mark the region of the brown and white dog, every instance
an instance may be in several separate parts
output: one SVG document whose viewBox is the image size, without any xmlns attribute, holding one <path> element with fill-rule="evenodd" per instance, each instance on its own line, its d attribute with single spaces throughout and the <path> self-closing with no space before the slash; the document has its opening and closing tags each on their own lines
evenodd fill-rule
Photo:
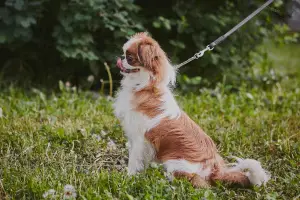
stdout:
<svg viewBox="0 0 300 200">
<path fill-rule="evenodd" d="M 188 116 L 185 112 L 180 109 L 173 96 L 171 89 L 175 84 L 176 72 L 174 67 L 170 63 L 164 51 L 160 48 L 159 44 L 146 33 L 138 33 L 125 43 L 123 47 L 124 54 L 122 59 L 118 57 L 117 65 L 120 69 L 123 76 L 121 83 L 121 88 L 117 95 L 114 105 L 115 114 L 120 120 L 129 142 L 129 153 L 128 174 L 132 175 L 146 168 L 150 162 L 154 161 L 162 164 L 171 178 L 186 178 L 192 183 L 194 187 L 205 187 L 217 180 L 244 185 L 260 185 L 266 183 L 270 178 L 269 173 L 264 170 L 258 161 L 250 159 L 242 159 L 236 158 L 238 162 L 228 166 L 218 153 L 215 145 L 211 138 L 193 121 Z"/>
</svg>

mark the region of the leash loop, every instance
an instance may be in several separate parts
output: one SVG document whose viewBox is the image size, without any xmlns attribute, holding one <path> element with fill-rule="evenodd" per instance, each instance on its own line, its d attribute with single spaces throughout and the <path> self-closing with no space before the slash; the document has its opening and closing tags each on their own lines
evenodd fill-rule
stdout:
<svg viewBox="0 0 300 200">
<path fill-rule="evenodd" d="M 207 48 L 211 51 L 214 49 L 215 45 L 208 45 Z"/>
</svg>

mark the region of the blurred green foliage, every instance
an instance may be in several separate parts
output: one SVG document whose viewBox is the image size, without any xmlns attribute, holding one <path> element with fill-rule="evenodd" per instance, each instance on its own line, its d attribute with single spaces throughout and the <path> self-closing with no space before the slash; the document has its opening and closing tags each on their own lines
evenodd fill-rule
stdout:
<svg viewBox="0 0 300 200">
<path fill-rule="evenodd" d="M 174 63 L 178 63 L 188 58 L 218 37 L 226 32 L 260 5 L 263 1 L 239 1 L 219 0 L 213 1 L 195 0 L 185 1 L 179 0 L 173 1 L 169 0 L 161 1 L 155 0 L 151 1 L 135 0 L 64 0 L 60 1 L 40 0 L 5 0 L 0 7 L 0 39 L 1 49 L 0 70 L 5 77 L 11 77 L 14 81 L 26 79 L 37 82 L 47 82 L 51 79 L 69 79 L 77 85 L 81 78 L 93 73 L 98 78 L 106 77 L 103 61 L 114 66 L 116 56 L 120 55 L 123 43 L 133 34 L 140 31 L 149 31 L 153 36 L 158 41 Z M 222 77 L 222 72 L 232 69 L 235 71 L 244 69 L 250 66 L 249 56 L 256 46 L 260 45 L 264 38 L 271 36 L 274 25 L 273 12 L 270 10 L 266 10 L 221 44 L 201 59 L 190 64 L 180 72 L 189 76 L 200 76 L 215 82 L 220 81 Z M 284 1 L 279 1 L 271 6 L 277 11 L 282 7 Z M 200 84 L 200 79 L 196 77 L 196 81 L 191 81 L 192 84 Z M 117 70 L 112 70 L 116 79 Z M 285 32 L 279 25 L 278 30 Z M 184 81 L 188 78 L 179 78 Z"/>
</svg>

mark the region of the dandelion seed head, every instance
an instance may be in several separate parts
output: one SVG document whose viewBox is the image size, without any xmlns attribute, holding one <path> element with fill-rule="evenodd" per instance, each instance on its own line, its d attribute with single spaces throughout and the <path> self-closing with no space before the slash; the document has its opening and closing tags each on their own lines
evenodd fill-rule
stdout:
<svg viewBox="0 0 300 200">
<path fill-rule="evenodd" d="M 103 130 L 101 130 L 101 134 L 102 136 L 106 136 L 107 134 L 108 133 Z"/>
<path fill-rule="evenodd" d="M 108 141 L 107 145 L 110 150 L 116 150 L 117 148 L 117 147 L 114 141 L 110 139 L 109 138 L 109 143 Z"/>
<path fill-rule="evenodd" d="M 89 75 L 87 79 L 88 82 L 94 82 L 94 76 L 93 75 Z"/>
<path fill-rule="evenodd" d="M 76 191 L 74 187 L 74 186 L 67 184 L 69 185 L 65 185 L 64 188 L 64 199 L 75 199 L 77 195 Z"/>
<path fill-rule="evenodd" d="M 96 139 L 98 142 L 101 140 L 101 136 L 97 134 L 92 134 L 92 138 Z"/>
<path fill-rule="evenodd" d="M 71 84 L 68 80 L 65 84 L 65 86 L 69 88 L 70 86 L 71 88 Z"/>
</svg>

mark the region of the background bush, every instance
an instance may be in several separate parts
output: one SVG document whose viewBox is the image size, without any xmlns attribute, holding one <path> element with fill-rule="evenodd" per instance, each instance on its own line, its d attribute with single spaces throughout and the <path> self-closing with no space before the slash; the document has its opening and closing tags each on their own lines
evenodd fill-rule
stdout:
<svg viewBox="0 0 300 200">
<path fill-rule="evenodd" d="M 178 0 L 174 1 L 168 0 L 163 1 L 123 0 L 64 0 L 60 1 L 40 0 L 7 0 L 2 3 L 0 10 L 0 51 L 1 55 L 0 64 L 1 73 L 6 80 L 22 82 L 24 80 L 44 84 L 51 84 L 58 79 L 70 80 L 74 84 L 78 85 L 82 79 L 92 73 L 96 76 L 97 80 L 101 78 L 107 78 L 103 62 L 107 62 L 113 67 L 117 56 L 121 54 L 121 47 L 128 37 L 138 31 L 149 31 L 158 41 L 174 63 L 178 63 L 188 58 L 234 26 L 260 5 L 264 1 L 230 1 L 218 0 L 214 1 L 194 0 L 188 1 Z M 181 72 L 190 76 L 199 75 L 210 82 L 220 81 L 224 72 L 229 70 L 232 77 L 240 77 L 241 71 L 250 66 L 249 56 L 256 46 L 260 45 L 265 37 L 269 37 L 273 30 L 274 16 L 282 13 L 283 1 L 277 1 L 270 9 L 266 10 L 212 51 L 199 60 L 192 63 L 187 67 L 183 68 Z M 115 79 L 119 79 L 118 71 L 115 67 L 112 71 Z M 193 83 L 198 84 L 205 83 L 198 78 Z M 186 80 L 181 77 L 180 80 Z"/>
</svg>

